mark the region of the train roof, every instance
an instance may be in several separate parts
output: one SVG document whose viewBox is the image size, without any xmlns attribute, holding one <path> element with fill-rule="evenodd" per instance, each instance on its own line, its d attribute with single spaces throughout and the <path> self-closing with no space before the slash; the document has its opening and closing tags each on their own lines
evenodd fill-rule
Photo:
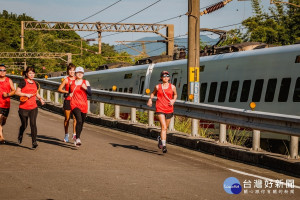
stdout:
<svg viewBox="0 0 300 200">
<path fill-rule="evenodd" d="M 222 60 L 239 58 L 253 56 L 260 56 L 272 54 L 278 54 L 298 51 L 300 55 L 300 44 L 296 44 L 294 45 L 289 45 L 285 46 L 273 47 L 268 48 L 251 50 L 247 51 L 243 51 L 230 53 L 213 55 L 210 56 L 200 57 L 200 64 L 202 60 L 202 62 L 206 62 L 214 60 Z M 109 73 L 118 72 L 126 72 L 140 70 L 144 70 L 148 68 L 149 64 L 146 64 L 142 65 L 137 65 L 119 68 L 110 69 L 97 71 L 87 72 L 86 71 L 85 75 L 92 75 Z M 155 68 L 166 67 L 166 66 L 187 64 L 187 59 L 182 59 L 184 60 L 178 60 L 159 63 L 155 63 Z"/>
<path fill-rule="evenodd" d="M 273 47 L 261 49 L 257 49 L 253 50 L 236 52 L 223 54 L 212 55 L 210 56 L 200 57 L 200 62 L 202 61 L 221 60 L 239 58 L 245 57 L 260 56 L 272 54 L 274 55 L 284 53 L 294 52 L 298 51 L 300 55 L 300 44 L 296 44 L 294 45 L 289 45 L 285 46 Z"/>
</svg>

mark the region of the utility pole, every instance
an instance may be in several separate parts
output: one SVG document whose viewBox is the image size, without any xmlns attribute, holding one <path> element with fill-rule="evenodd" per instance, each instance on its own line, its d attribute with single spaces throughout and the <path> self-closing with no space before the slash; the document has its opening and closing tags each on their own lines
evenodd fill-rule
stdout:
<svg viewBox="0 0 300 200">
<path fill-rule="evenodd" d="M 189 100 L 191 100 L 195 103 L 199 103 L 200 75 L 200 61 L 199 57 L 200 53 L 199 54 L 200 42 L 200 0 L 188 0 L 188 56 L 188 67 L 187 72 L 188 78 L 187 76 L 188 84 L 188 96 Z M 198 135 L 199 120 L 195 119 L 192 119 L 192 133 L 193 137 Z"/>
</svg>

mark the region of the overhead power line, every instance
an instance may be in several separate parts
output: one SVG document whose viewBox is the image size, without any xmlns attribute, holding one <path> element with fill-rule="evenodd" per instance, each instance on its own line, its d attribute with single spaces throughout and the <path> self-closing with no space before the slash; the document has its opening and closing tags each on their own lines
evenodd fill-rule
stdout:
<svg viewBox="0 0 300 200">
<path fill-rule="evenodd" d="M 102 12 L 109 8 L 122 1 L 123 0 L 118 0 L 118 1 L 103 9 L 90 16 L 83 19 L 78 22 L 80 22 L 84 21 Z"/>
<path fill-rule="evenodd" d="M 142 12 L 154 5 L 161 1 L 162 0 L 159 0 L 146 7 L 131 15 L 115 23 L 116 24 L 124 21 L 140 13 L 141 12 Z M 95 34 L 96 32 L 89 34 L 85 36 L 83 37 L 85 37 Z"/>
</svg>

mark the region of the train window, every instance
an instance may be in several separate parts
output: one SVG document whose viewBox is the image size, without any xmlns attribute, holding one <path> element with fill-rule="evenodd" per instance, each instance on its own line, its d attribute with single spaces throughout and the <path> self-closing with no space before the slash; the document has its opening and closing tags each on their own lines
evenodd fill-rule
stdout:
<svg viewBox="0 0 300 200">
<path fill-rule="evenodd" d="M 229 98 L 229 102 L 236 102 L 238 91 L 239 85 L 239 81 L 233 81 L 231 85 L 230 93 Z"/>
<path fill-rule="evenodd" d="M 217 82 L 212 82 L 210 86 L 209 97 L 208 98 L 208 102 L 214 102 L 215 100 L 216 93 L 217 87 Z"/>
<path fill-rule="evenodd" d="M 298 77 L 296 82 L 294 91 L 293 100 L 295 102 L 300 102 L 300 77 Z"/>
<path fill-rule="evenodd" d="M 218 100 L 218 102 L 225 102 L 227 90 L 228 84 L 227 80 L 226 82 L 221 82 L 220 90 Z"/>
<path fill-rule="evenodd" d="M 275 92 L 276 91 L 277 79 L 275 78 L 273 79 L 269 79 L 267 86 L 267 88 L 265 98 L 265 102 L 272 102 L 274 98 Z"/>
<path fill-rule="evenodd" d="M 296 58 L 295 63 L 300 63 L 300 56 L 299 54 Z"/>
<path fill-rule="evenodd" d="M 291 81 L 291 78 L 283 78 L 281 82 L 281 84 L 278 98 L 278 102 L 286 102 L 288 98 Z"/>
<path fill-rule="evenodd" d="M 143 94 L 144 86 L 144 80 L 142 81 L 141 82 L 139 94 Z"/>
<path fill-rule="evenodd" d="M 247 102 L 248 100 L 250 90 L 251 84 L 251 80 L 245 80 L 243 83 L 242 89 L 241 93 L 240 102 Z"/>
<path fill-rule="evenodd" d="M 200 89 L 200 102 L 204 102 L 205 100 L 206 93 L 207 87 L 207 83 L 202 83 Z"/>
<path fill-rule="evenodd" d="M 124 75 L 124 79 L 131 79 L 132 77 L 132 73 L 128 74 L 126 74 Z"/>
<path fill-rule="evenodd" d="M 133 88 L 131 86 L 129 89 L 129 93 L 132 93 L 133 92 Z"/>
<path fill-rule="evenodd" d="M 177 78 L 176 77 L 173 81 L 173 85 L 176 86 L 177 82 Z"/>
<path fill-rule="evenodd" d="M 254 89 L 252 99 L 253 102 L 259 102 L 261 97 L 263 87 L 264 79 L 260 79 L 256 80 L 254 87 Z"/>
<path fill-rule="evenodd" d="M 205 65 L 201 65 L 203 66 L 200 66 L 200 72 L 203 72 L 205 68 Z"/>
<path fill-rule="evenodd" d="M 124 93 L 127 93 L 128 89 L 129 88 L 124 88 Z"/>
<path fill-rule="evenodd" d="M 181 100 L 186 101 L 187 100 L 188 86 L 187 84 L 184 84 L 182 89 Z"/>
<path fill-rule="evenodd" d="M 109 91 L 112 91 L 112 88 L 110 88 Z"/>
<path fill-rule="evenodd" d="M 107 91 L 108 91 L 108 89 L 104 89 Z"/>
<path fill-rule="evenodd" d="M 145 77 L 146 76 L 141 76 L 139 84 L 139 90 L 138 94 L 143 94 L 144 89 Z"/>
<path fill-rule="evenodd" d="M 119 92 L 122 92 L 123 89 L 121 88 L 119 88 Z"/>
</svg>

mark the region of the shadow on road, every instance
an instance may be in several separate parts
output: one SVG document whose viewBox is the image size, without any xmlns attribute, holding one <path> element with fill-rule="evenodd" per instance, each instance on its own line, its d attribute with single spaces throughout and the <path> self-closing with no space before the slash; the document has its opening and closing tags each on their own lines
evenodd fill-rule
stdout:
<svg viewBox="0 0 300 200">
<path fill-rule="evenodd" d="M 23 146 L 17 143 L 12 141 L 7 140 L 6 139 L 5 144 L 0 144 L 2 145 L 6 145 L 11 146 L 18 147 L 26 149 L 33 150 L 33 149 L 29 147 Z"/>
<path fill-rule="evenodd" d="M 61 147 L 68 148 L 73 150 L 77 150 L 78 149 L 74 146 L 70 144 L 72 143 L 65 143 L 60 140 L 60 139 L 50 136 L 42 135 L 38 135 L 37 137 L 37 141 L 40 142 L 46 143 L 49 144 L 56 145 Z"/>
<path fill-rule="evenodd" d="M 161 156 L 163 154 L 158 153 L 157 151 L 145 149 L 143 148 L 139 148 L 138 146 L 134 145 L 124 145 L 112 143 L 109 143 L 114 147 L 120 147 L 129 149 L 136 150 L 148 153 L 159 155 Z"/>
</svg>

